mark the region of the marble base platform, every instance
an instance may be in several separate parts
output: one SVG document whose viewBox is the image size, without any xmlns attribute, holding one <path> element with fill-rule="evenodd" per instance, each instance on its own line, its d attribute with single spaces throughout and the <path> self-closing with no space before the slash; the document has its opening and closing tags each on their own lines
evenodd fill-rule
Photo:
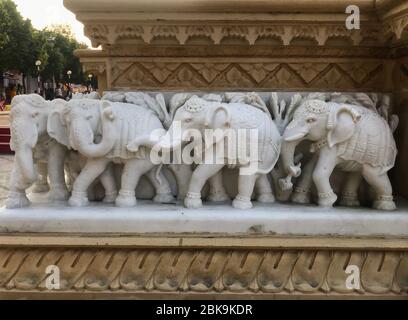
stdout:
<svg viewBox="0 0 408 320">
<path fill-rule="evenodd" d="M 161 205 L 141 200 L 136 208 L 122 209 L 95 203 L 85 208 L 70 208 L 63 205 L 48 205 L 41 196 L 35 197 L 33 207 L 16 210 L 0 209 L 0 299 L 103 299 L 147 299 L 151 298 L 170 299 L 198 298 L 203 299 L 260 299 L 361 298 L 408 299 L 408 205 L 406 201 L 398 201 L 399 210 L 391 213 L 372 210 L 368 208 L 349 208 L 321 209 L 315 206 L 299 206 L 286 204 L 256 205 L 254 209 L 242 211 L 233 209 L 230 205 L 207 205 L 199 210 L 186 210 L 180 203 Z M 61 286 L 58 291 L 48 291 L 44 285 L 49 265 L 60 268 Z M 353 265 L 361 271 L 361 289 L 350 289 L 345 286 L 348 275 L 345 271 L 346 265 Z"/>
<path fill-rule="evenodd" d="M 320 208 L 313 205 L 307 206 L 277 203 L 268 205 L 256 203 L 254 209 L 241 211 L 234 209 L 228 204 L 213 204 L 205 203 L 204 208 L 196 210 L 185 209 L 181 203 L 167 204 L 156 204 L 150 201 L 140 200 L 137 207 L 128 209 L 93 202 L 89 207 L 79 208 L 68 207 L 63 204 L 49 204 L 44 201 L 42 195 L 36 195 L 33 200 L 34 204 L 29 208 L 9 210 L 4 208 L 0 208 L 0 233 L 64 233 L 97 234 L 200 234 L 204 233 L 229 235 L 240 234 L 284 235 L 337 236 L 348 236 L 359 237 L 365 236 L 388 237 L 408 237 L 408 202 L 399 200 L 399 210 L 394 212 L 385 212 L 373 210 L 369 208 L 348 208 L 338 207 L 331 209 Z"/>
</svg>

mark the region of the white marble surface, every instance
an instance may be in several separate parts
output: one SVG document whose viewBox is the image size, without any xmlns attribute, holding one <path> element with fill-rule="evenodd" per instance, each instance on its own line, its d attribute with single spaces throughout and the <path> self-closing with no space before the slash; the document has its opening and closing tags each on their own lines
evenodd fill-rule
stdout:
<svg viewBox="0 0 408 320">
<path fill-rule="evenodd" d="M 131 209 L 124 209 L 98 204 L 93 204 L 89 207 L 83 208 L 74 208 L 57 205 L 50 206 L 37 198 L 35 204 L 29 208 L 13 210 L 0 209 L 0 233 L 82 233 L 89 234 L 106 233 L 125 234 L 184 233 L 249 234 L 290 235 L 322 235 L 408 237 L 408 204 L 399 202 L 400 209 L 395 212 L 383 212 L 365 208 L 348 208 L 322 209 L 315 206 L 302 206 L 283 204 L 264 205 L 256 203 L 254 209 L 243 211 L 235 209 L 228 205 L 216 205 L 206 204 L 205 208 L 197 210 L 184 209 L 180 204 L 159 205 L 148 201 L 139 201 L 138 206 Z"/>
</svg>

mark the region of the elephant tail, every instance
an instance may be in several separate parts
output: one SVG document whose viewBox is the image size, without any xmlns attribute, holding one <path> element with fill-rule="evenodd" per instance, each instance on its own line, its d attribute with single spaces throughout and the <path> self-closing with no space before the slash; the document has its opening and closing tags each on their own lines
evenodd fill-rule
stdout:
<svg viewBox="0 0 408 320">
<path fill-rule="evenodd" d="M 161 171 L 164 165 L 162 164 L 161 164 L 157 166 L 155 174 L 155 178 L 160 185 L 162 185 L 162 181 L 163 182 L 160 176 Z"/>
<path fill-rule="evenodd" d="M 280 142 L 273 146 L 274 152 L 275 153 L 274 160 L 268 168 L 264 169 L 260 169 L 259 167 L 259 163 L 258 162 L 255 164 L 256 168 L 255 166 L 254 168 L 254 163 L 249 163 L 249 167 L 241 168 L 240 170 L 240 174 L 243 175 L 255 174 L 266 175 L 270 173 L 275 167 L 279 159 L 280 150 L 281 146 Z"/>
</svg>

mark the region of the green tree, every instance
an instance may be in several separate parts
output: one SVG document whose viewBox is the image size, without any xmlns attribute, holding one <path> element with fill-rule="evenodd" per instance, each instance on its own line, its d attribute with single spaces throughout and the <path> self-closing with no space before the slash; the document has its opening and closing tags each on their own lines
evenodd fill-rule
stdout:
<svg viewBox="0 0 408 320">
<path fill-rule="evenodd" d="M 74 54 L 74 50 L 82 48 L 86 48 L 86 45 L 79 43 L 74 37 L 70 27 L 65 25 L 56 25 L 58 26 L 53 26 L 41 31 L 42 41 L 43 44 L 42 57 L 45 63 L 41 74 L 44 78 L 49 80 L 54 79 L 58 82 L 61 81 L 68 81 L 67 71 L 72 70 L 71 82 L 82 83 L 85 81 L 81 65 L 78 58 Z"/>
<path fill-rule="evenodd" d="M 19 70 L 25 74 L 32 73 L 34 68 L 33 69 L 38 52 L 35 51 L 34 40 L 33 36 L 34 30 L 30 20 L 25 20 L 19 13 L 15 4 L 10 0 L 0 0 L 0 73 L 9 70 Z"/>
<path fill-rule="evenodd" d="M 80 83 L 86 82 L 79 60 L 74 54 L 75 49 L 86 48 L 86 45 L 80 43 L 76 40 L 70 27 L 66 25 L 59 25 L 50 27 L 43 30 L 36 30 L 33 28 L 30 20 L 25 20 L 18 11 L 14 2 L 10 0 L 0 0 L 0 74 L 9 70 L 19 70 L 25 76 L 29 75 L 34 76 L 38 76 L 38 70 L 34 63 L 38 60 L 42 61 L 40 73 L 43 81 L 50 81 L 54 80 L 58 82 L 68 80 L 67 71 L 72 70 L 71 82 Z"/>
<path fill-rule="evenodd" d="M 1 50 L 8 44 L 9 40 L 9 36 L 7 33 L 8 26 L 11 24 L 10 17 L 8 10 L 6 8 L 6 4 L 4 1 L 0 0 L 0 50 Z"/>
</svg>

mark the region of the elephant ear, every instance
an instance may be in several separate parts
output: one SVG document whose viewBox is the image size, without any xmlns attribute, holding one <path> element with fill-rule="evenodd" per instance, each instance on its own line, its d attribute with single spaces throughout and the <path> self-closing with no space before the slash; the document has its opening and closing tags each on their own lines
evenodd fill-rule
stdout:
<svg viewBox="0 0 408 320">
<path fill-rule="evenodd" d="M 231 126 L 231 122 L 232 116 L 230 111 L 225 105 L 220 105 L 214 108 L 209 108 L 206 115 L 205 126 L 206 128 L 227 130 Z M 215 141 L 206 141 L 206 146 L 208 147 L 213 144 L 219 143 L 223 138 L 224 140 L 225 135 L 215 135 Z"/>
<path fill-rule="evenodd" d="M 59 143 L 69 148 L 70 148 L 69 137 L 69 132 L 67 124 L 65 120 L 65 115 L 68 111 L 68 109 L 53 110 L 49 115 L 47 123 L 47 131 L 49 136 L 54 139 Z"/>
<path fill-rule="evenodd" d="M 346 141 L 352 137 L 355 131 L 356 125 L 361 119 L 361 114 L 357 110 L 350 106 L 332 106 L 329 114 L 327 126 L 327 139 L 328 145 L 331 149 L 335 145 Z"/>
<path fill-rule="evenodd" d="M 110 102 L 106 100 L 107 101 L 102 101 L 101 106 L 101 112 L 102 122 L 104 118 L 110 121 L 114 121 L 117 117 L 114 109 L 114 105 Z"/>
</svg>

